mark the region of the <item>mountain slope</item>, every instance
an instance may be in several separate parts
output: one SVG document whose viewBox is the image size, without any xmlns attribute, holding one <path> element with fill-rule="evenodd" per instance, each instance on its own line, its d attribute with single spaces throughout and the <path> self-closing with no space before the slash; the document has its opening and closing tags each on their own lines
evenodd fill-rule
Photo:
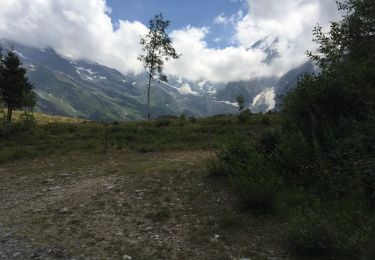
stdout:
<svg viewBox="0 0 375 260">
<path fill-rule="evenodd" d="M 44 113 L 103 121 L 143 119 L 147 117 L 146 104 L 146 74 L 136 75 L 124 75 L 116 70 L 88 61 L 73 61 L 59 55 L 53 49 L 39 49 L 5 41 L 0 41 L 0 44 L 7 48 L 14 45 L 14 52 L 18 54 L 28 71 L 28 75 L 35 88 L 38 98 L 37 110 Z M 170 77 L 168 82 L 155 81 L 152 87 L 151 94 L 152 116 L 168 115 L 207 116 L 218 114 L 230 114 L 237 113 L 236 97 L 242 94 L 245 98 L 246 106 L 255 112 L 264 112 L 274 108 L 274 103 L 273 97 L 285 92 L 287 88 L 293 87 L 299 74 L 311 69 L 307 65 L 295 69 L 280 79 L 272 77 L 253 79 L 254 80 L 214 84 L 207 81 L 201 81 L 193 82 L 180 77 Z M 267 59 L 270 61 L 278 55 L 272 46 L 279 40 L 270 38 L 256 44 L 251 48 L 261 48 L 267 50 L 268 55 Z"/>
</svg>

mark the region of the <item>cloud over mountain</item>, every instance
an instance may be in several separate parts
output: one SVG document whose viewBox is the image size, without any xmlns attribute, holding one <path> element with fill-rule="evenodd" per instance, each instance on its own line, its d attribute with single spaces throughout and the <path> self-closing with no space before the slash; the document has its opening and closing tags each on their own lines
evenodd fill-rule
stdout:
<svg viewBox="0 0 375 260">
<path fill-rule="evenodd" d="M 184 55 L 178 60 L 170 62 L 166 67 L 167 73 L 178 76 L 183 76 L 191 80 L 204 79 L 214 81 L 226 81 L 244 79 L 262 76 L 279 75 L 302 63 L 306 60 L 304 50 L 313 49 L 311 31 L 314 25 L 318 22 L 326 26 L 330 20 L 338 19 L 334 1 L 324 0 L 285 0 L 281 1 L 261 0 L 247 0 L 248 11 L 235 20 L 231 20 L 236 32 L 233 36 L 233 46 L 220 49 L 210 48 L 205 40 L 211 32 L 208 27 L 196 28 L 188 26 L 171 32 L 177 50 Z M 147 25 L 134 21 L 121 20 L 113 24 L 110 15 L 111 11 L 104 0 L 9 0 L 0 2 L 0 37 L 39 48 L 52 47 L 59 53 L 74 59 L 88 59 L 119 70 L 124 73 L 140 73 L 143 65 L 136 59 L 140 51 L 139 40 L 141 35 L 147 33 Z M 274 47 L 281 55 L 271 63 L 264 62 L 267 55 L 262 49 L 248 48 L 260 39 L 269 37 L 279 39 Z M 221 21 L 231 21 L 223 15 L 219 14 Z"/>
</svg>

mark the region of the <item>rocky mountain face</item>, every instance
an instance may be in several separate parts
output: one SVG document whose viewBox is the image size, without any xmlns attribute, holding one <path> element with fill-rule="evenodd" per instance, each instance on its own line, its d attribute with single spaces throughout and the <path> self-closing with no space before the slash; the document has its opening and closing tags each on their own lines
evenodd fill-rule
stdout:
<svg viewBox="0 0 375 260">
<path fill-rule="evenodd" d="M 83 118 L 104 121 L 142 119 L 147 117 L 146 100 L 146 75 L 123 75 L 119 71 L 88 61 L 73 61 L 59 55 L 53 49 L 39 49 L 2 41 L 1 45 L 5 48 L 12 46 L 22 61 L 28 72 L 29 79 L 34 85 L 38 98 L 37 110 L 49 114 Z M 151 90 L 152 116 L 157 117 L 163 115 L 173 115 L 178 116 L 182 114 L 199 117 L 220 114 L 239 113 L 235 102 L 238 95 L 244 95 L 247 106 L 254 112 L 264 112 L 275 108 L 275 97 L 286 92 L 295 85 L 299 74 L 310 71 L 311 67 L 307 64 L 290 72 L 280 79 L 274 78 L 263 78 L 246 81 L 230 82 L 226 84 L 216 84 L 206 81 L 193 82 L 182 78 L 172 77 L 166 82 L 155 81 Z M 269 60 L 278 54 L 269 48 Z M 263 46 L 259 42 L 256 47 Z"/>
</svg>

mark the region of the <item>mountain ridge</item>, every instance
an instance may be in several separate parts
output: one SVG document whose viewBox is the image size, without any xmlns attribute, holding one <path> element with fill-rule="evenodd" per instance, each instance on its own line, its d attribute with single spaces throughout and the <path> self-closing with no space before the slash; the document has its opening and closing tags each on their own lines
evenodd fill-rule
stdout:
<svg viewBox="0 0 375 260">
<path fill-rule="evenodd" d="M 8 41 L 0 41 L 2 46 L 14 46 L 14 51 L 20 58 L 28 72 L 28 76 L 33 83 L 38 97 L 37 111 L 49 114 L 103 121 L 124 120 L 137 120 L 146 118 L 145 82 L 147 78 L 145 74 L 135 75 L 124 75 L 115 69 L 104 66 L 94 62 L 83 60 L 73 61 L 58 54 L 51 48 L 39 49 Z M 189 116 L 201 117 L 219 114 L 230 114 L 239 113 L 236 104 L 236 96 L 241 95 L 245 96 L 246 106 L 254 112 L 264 112 L 274 109 L 274 101 L 267 98 L 259 98 L 272 92 L 277 96 L 279 90 L 286 91 L 280 86 L 282 78 L 268 77 L 244 81 L 238 81 L 214 84 L 208 81 L 190 81 L 180 77 L 170 77 L 168 82 L 155 81 L 151 91 L 152 113 L 154 118 L 165 114 L 178 116 L 182 114 Z M 296 68 L 297 73 L 302 69 Z M 269 55 L 276 55 L 272 51 Z M 270 51 L 273 46 L 269 46 Z M 275 58 L 270 56 L 269 59 Z"/>
</svg>

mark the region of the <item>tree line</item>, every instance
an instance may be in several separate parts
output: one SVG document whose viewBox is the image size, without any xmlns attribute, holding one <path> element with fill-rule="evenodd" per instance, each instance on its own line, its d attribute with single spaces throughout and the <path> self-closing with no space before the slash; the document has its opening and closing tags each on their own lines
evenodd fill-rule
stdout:
<svg viewBox="0 0 375 260">
<path fill-rule="evenodd" d="M 27 76 L 27 72 L 19 58 L 15 53 L 14 50 L 8 50 L 4 56 L 1 48 L 0 50 L 0 111 L 3 115 L 3 121 L 6 122 L 11 123 L 12 119 L 13 111 L 20 109 L 24 111 L 24 115 L 28 118 L 30 118 L 37 101 L 36 93 L 33 90 L 33 84 L 29 80 Z"/>
</svg>

